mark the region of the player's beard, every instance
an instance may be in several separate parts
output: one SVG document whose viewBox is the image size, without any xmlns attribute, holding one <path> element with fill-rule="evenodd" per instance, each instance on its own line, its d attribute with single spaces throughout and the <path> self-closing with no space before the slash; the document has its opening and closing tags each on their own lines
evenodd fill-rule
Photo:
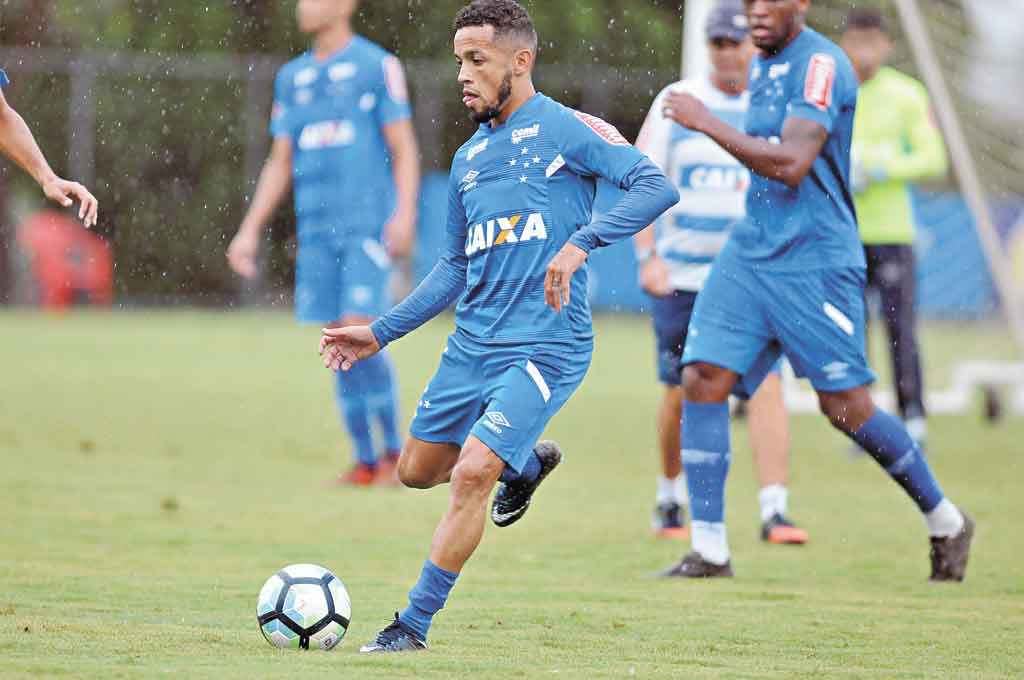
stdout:
<svg viewBox="0 0 1024 680">
<path fill-rule="evenodd" d="M 512 93 L 512 72 L 510 69 L 504 77 L 498 91 L 495 105 L 487 108 L 483 112 L 470 111 L 470 116 L 473 121 L 479 124 L 487 123 L 499 117 L 503 108 L 511 97 Z"/>
</svg>

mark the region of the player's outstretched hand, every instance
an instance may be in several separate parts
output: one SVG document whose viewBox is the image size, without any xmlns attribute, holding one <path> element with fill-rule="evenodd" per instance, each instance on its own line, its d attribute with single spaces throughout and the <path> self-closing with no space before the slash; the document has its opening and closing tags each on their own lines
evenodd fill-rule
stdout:
<svg viewBox="0 0 1024 680">
<path fill-rule="evenodd" d="M 53 178 L 42 185 L 42 190 L 48 199 L 66 208 L 72 206 L 77 200 L 80 204 L 78 216 L 87 229 L 97 224 L 98 214 L 98 201 L 83 185 L 57 177 Z"/>
<path fill-rule="evenodd" d="M 704 123 L 711 114 L 705 105 L 698 99 L 690 94 L 678 92 L 671 92 L 666 96 L 663 108 L 663 116 L 674 121 L 684 127 L 700 132 Z"/>
<path fill-rule="evenodd" d="M 668 269 L 663 260 L 655 255 L 642 264 L 639 270 L 639 282 L 643 291 L 656 298 L 665 297 L 672 293 Z"/>
<path fill-rule="evenodd" d="M 370 357 L 380 351 L 380 346 L 375 336 L 369 326 L 349 326 L 342 328 L 325 328 L 322 332 L 319 348 L 325 367 L 334 371 L 349 371 L 356 362 Z"/>
<path fill-rule="evenodd" d="M 566 243 L 564 246 L 548 265 L 544 282 L 545 302 L 557 312 L 561 312 L 562 308 L 570 303 L 572 276 L 583 265 L 587 258 L 587 253 L 571 243 Z"/>
<path fill-rule="evenodd" d="M 258 272 L 256 260 L 259 250 L 259 236 L 252 233 L 246 229 L 240 229 L 229 245 L 226 254 L 229 264 L 236 273 L 245 278 L 252 279 L 256 277 Z"/>
</svg>

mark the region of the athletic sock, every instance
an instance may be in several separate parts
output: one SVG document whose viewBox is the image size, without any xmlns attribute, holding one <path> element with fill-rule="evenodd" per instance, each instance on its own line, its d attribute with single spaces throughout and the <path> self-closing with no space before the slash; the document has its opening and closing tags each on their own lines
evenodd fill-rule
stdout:
<svg viewBox="0 0 1024 680">
<path fill-rule="evenodd" d="M 499 479 L 503 483 L 508 484 L 514 482 L 524 482 L 531 483 L 535 481 L 540 475 L 542 468 L 541 462 L 535 452 L 531 451 L 524 465 L 522 472 L 517 472 L 510 466 L 507 463 Z"/>
<path fill-rule="evenodd" d="M 952 502 L 944 498 L 935 509 L 925 514 L 925 519 L 930 536 L 942 538 L 952 536 L 960 532 L 964 524 L 964 517 Z"/>
<path fill-rule="evenodd" d="M 424 565 L 419 579 L 408 595 L 409 605 L 399 616 L 400 622 L 414 632 L 425 642 L 434 615 L 443 608 L 459 574 L 444 570 L 427 560 Z"/>
<path fill-rule="evenodd" d="M 766 522 L 776 515 L 780 515 L 785 516 L 788 504 L 788 491 L 787 487 L 781 484 L 774 484 L 763 487 L 759 492 L 759 498 L 761 521 Z"/>
<path fill-rule="evenodd" d="M 336 396 L 339 410 L 353 444 L 353 455 L 358 463 L 371 466 L 376 465 L 377 457 L 373 442 L 369 410 L 366 398 L 367 369 L 361 362 L 357 362 L 348 372 L 339 371 L 336 375 Z"/>
<path fill-rule="evenodd" d="M 691 541 L 693 549 L 700 554 L 703 559 L 714 564 L 723 565 L 729 561 L 730 555 L 728 544 L 726 525 L 722 522 L 707 522 L 694 520 L 692 524 Z"/>
<path fill-rule="evenodd" d="M 364 387 L 372 417 L 379 422 L 385 451 L 390 452 L 397 452 L 401 450 L 401 437 L 396 376 L 393 364 L 385 350 L 361 362 L 366 372 Z"/>
<path fill-rule="evenodd" d="M 681 438 L 681 459 L 684 467 L 689 493 L 691 514 L 693 518 L 693 546 L 706 560 L 722 564 L 730 559 L 724 523 L 725 484 L 730 462 L 730 441 L 728 404 L 724 402 L 716 403 L 699 403 L 684 401 L 682 409 Z M 698 530 L 698 521 L 702 528 Z"/>
<path fill-rule="evenodd" d="M 944 495 L 919 447 L 899 420 L 884 411 L 876 410 L 874 414 L 851 438 L 874 458 L 905 491 L 914 501 L 923 513 L 928 513 L 936 509 L 944 499 Z"/>
</svg>

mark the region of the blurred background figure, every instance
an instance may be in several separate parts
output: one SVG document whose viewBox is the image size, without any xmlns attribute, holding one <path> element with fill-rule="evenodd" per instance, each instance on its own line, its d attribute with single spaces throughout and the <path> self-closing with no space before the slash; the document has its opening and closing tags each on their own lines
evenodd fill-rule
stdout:
<svg viewBox="0 0 1024 680">
<path fill-rule="evenodd" d="M 687 92 L 701 99 L 717 116 L 738 129 L 743 129 L 749 102 L 747 87 L 749 65 L 755 50 L 749 34 L 742 0 L 722 0 L 713 7 L 705 27 L 711 70 L 703 76 L 678 82 L 665 89 L 654 101 L 636 145 L 661 167 L 681 191 L 681 202 L 635 238 L 641 288 L 654 298 L 653 317 L 657 345 L 659 378 L 666 387 L 658 415 L 658 441 L 662 471 L 658 477 L 653 526 L 657 536 L 684 539 L 690 535 L 685 525 L 686 492 L 680 454 L 682 356 L 693 306 L 716 257 L 728 238 L 732 224 L 745 215 L 746 192 L 750 184 L 750 171 L 708 137 L 683 127 L 662 115 L 668 92 Z M 758 476 L 762 540 L 782 544 L 802 544 L 808 540 L 807 533 L 787 520 L 790 435 L 778 365 L 750 400 L 748 412 L 752 444 Z"/>
<path fill-rule="evenodd" d="M 894 46 L 880 11 L 864 7 L 850 12 L 840 43 L 854 65 L 860 85 L 853 140 L 852 175 L 856 209 L 868 267 L 867 296 L 878 296 L 890 343 L 893 379 L 899 411 L 912 437 L 923 447 L 927 432 L 920 350 L 916 330 L 916 274 L 914 244 L 915 230 L 909 182 L 941 178 L 947 171 L 946 149 L 935 121 L 925 86 L 913 78 L 886 65 Z"/>
<path fill-rule="evenodd" d="M 234 271 L 250 279 L 258 274 L 257 258 L 265 227 L 294 181 L 295 207 L 298 224 L 298 248 L 294 310 L 299 321 L 343 326 L 368 324 L 390 306 L 388 290 L 392 259 L 410 254 L 417 216 L 419 162 L 403 68 L 395 56 L 353 32 L 352 20 L 357 0 L 298 0 L 297 15 L 300 31 L 313 36 L 313 49 L 285 65 L 277 75 L 271 129 L 273 144 L 248 212 L 226 255 Z M 396 466 L 401 444 L 396 382 L 390 357 L 382 353 L 335 377 L 337 405 L 352 441 L 355 464 L 338 482 L 354 485 L 397 484 Z M 373 438 L 375 425 L 383 435 L 380 450 Z"/>
</svg>

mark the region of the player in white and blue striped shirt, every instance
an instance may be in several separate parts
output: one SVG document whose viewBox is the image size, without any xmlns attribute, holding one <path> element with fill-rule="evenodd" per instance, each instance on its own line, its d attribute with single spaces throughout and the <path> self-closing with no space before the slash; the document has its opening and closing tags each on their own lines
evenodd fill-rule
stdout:
<svg viewBox="0 0 1024 680">
<path fill-rule="evenodd" d="M 659 378 L 667 387 L 658 418 L 662 471 L 658 478 L 654 529 L 661 537 L 685 539 L 688 533 L 685 524 L 686 491 L 680 458 L 681 360 L 693 306 L 716 257 L 728 239 L 732 224 L 745 216 L 745 200 L 750 181 L 750 171 L 707 136 L 684 127 L 663 116 L 664 100 L 670 91 L 688 92 L 701 100 L 718 117 L 737 129 L 743 129 L 750 97 L 746 90 L 748 66 L 755 50 L 748 36 L 743 4 L 737 0 L 725 0 L 713 9 L 707 25 L 711 69 L 707 75 L 680 81 L 664 89 L 654 101 L 637 143 L 679 189 L 681 201 L 635 239 L 642 288 L 654 298 L 653 318 L 658 350 Z M 749 403 L 751 435 L 761 490 L 759 496 L 764 540 L 776 543 L 804 543 L 808 535 L 787 520 L 789 434 L 780 377 L 777 371 L 765 381 Z"/>
</svg>

